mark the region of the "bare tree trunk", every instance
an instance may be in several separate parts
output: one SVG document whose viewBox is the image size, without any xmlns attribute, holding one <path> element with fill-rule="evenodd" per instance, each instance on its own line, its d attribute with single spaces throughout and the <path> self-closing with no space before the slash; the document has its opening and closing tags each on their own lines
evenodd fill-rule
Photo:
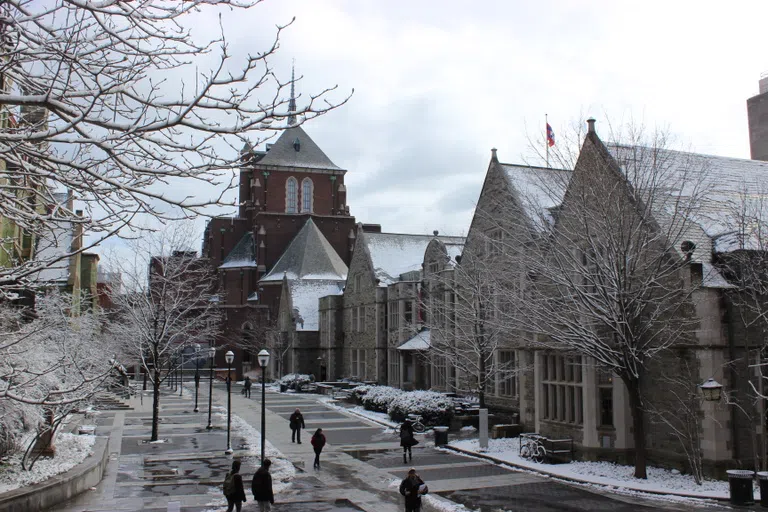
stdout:
<svg viewBox="0 0 768 512">
<path fill-rule="evenodd" d="M 640 379 L 623 377 L 622 378 L 628 390 L 630 407 L 633 420 L 633 435 L 635 450 L 635 478 L 647 479 L 646 462 L 646 446 L 645 423 L 645 417 L 640 389 Z"/>
<path fill-rule="evenodd" d="M 156 370 L 154 371 L 153 386 L 153 395 L 152 424 L 151 441 L 157 441 L 159 436 L 159 411 L 160 389 L 161 382 L 160 381 L 160 372 Z"/>
</svg>

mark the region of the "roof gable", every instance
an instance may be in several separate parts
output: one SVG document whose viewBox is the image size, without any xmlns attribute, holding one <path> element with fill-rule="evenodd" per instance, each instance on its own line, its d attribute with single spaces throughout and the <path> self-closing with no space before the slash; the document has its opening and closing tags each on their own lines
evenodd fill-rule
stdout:
<svg viewBox="0 0 768 512">
<path fill-rule="evenodd" d="M 248 268 L 257 266 L 256 257 L 255 246 L 252 232 L 247 232 L 240 240 L 230 252 L 219 267 L 219 269 L 238 268 Z"/>
<path fill-rule="evenodd" d="M 261 166 L 294 167 L 314 169 L 337 170 L 342 170 L 332 162 L 299 125 L 285 130 L 270 148 L 266 154 L 256 165 Z"/>
<path fill-rule="evenodd" d="M 281 281 L 284 275 L 289 279 L 345 281 L 348 270 L 346 265 L 310 217 L 288 246 L 285 251 L 268 274 L 261 278 L 260 282 L 268 282 Z"/>
</svg>

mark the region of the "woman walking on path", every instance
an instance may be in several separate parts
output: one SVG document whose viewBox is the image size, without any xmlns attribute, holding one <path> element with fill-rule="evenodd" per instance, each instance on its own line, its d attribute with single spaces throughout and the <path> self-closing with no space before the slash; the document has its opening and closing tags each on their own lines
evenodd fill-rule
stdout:
<svg viewBox="0 0 768 512">
<path fill-rule="evenodd" d="M 247 398 L 251 398 L 251 392 L 252 382 L 250 378 L 251 377 L 246 376 L 243 387 L 242 394 Z"/>
<path fill-rule="evenodd" d="M 232 464 L 231 472 L 227 473 L 224 483 L 224 492 L 228 505 L 227 512 L 231 512 L 236 508 L 236 512 L 241 512 L 242 508 L 242 505 L 246 500 L 243 484 L 242 477 L 239 473 L 241 465 L 241 461 L 235 460 Z"/>
<path fill-rule="evenodd" d="M 322 433 L 322 429 L 318 428 L 314 434 L 311 439 L 311 443 L 313 447 L 315 453 L 314 468 L 320 470 L 320 455 L 322 450 L 326 443 L 326 439 L 324 434 Z"/>
<path fill-rule="evenodd" d="M 405 512 L 419 512 L 421 509 L 421 496 L 427 492 L 427 487 L 423 480 L 421 479 L 414 468 L 410 468 L 406 477 L 400 484 L 399 491 L 405 498 Z"/>
<path fill-rule="evenodd" d="M 298 408 L 294 412 L 290 417 L 290 427 L 292 431 L 292 442 L 298 442 L 298 444 L 301 444 L 301 429 L 305 428 L 305 424 L 303 416 Z"/>
<path fill-rule="evenodd" d="M 400 427 L 400 437 L 401 441 L 400 443 L 403 448 L 403 459 L 405 465 L 411 460 L 412 462 L 412 447 L 418 443 L 414 436 L 414 432 L 412 424 L 410 420 L 406 419 Z"/>
</svg>

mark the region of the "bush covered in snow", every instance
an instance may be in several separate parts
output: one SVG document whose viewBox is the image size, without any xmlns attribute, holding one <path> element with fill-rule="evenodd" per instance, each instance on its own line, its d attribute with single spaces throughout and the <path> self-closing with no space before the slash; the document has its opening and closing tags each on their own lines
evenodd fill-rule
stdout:
<svg viewBox="0 0 768 512">
<path fill-rule="evenodd" d="M 369 388 L 358 398 L 365 409 L 378 412 L 387 412 L 390 404 L 394 399 L 405 392 L 396 388 L 385 386 L 366 386 Z"/>
<path fill-rule="evenodd" d="M 424 424 L 431 425 L 441 425 L 448 426 L 453 416 L 453 404 L 451 399 L 439 393 L 428 391 L 412 391 L 410 392 L 402 392 L 390 402 L 387 412 L 392 420 L 399 422 L 403 421 L 409 414 L 415 414 L 421 416 Z"/>
<path fill-rule="evenodd" d="M 292 373 L 284 376 L 278 381 L 280 384 L 288 386 L 289 389 L 294 389 L 298 390 L 303 386 L 313 381 L 308 374 L 296 374 Z"/>
</svg>

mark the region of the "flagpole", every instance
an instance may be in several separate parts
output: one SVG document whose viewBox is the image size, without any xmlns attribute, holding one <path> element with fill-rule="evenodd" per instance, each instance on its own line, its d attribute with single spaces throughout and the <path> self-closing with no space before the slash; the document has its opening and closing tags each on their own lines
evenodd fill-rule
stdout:
<svg viewBox="0 0 768 512">
<path fill-rule="evenodd" d="M 546 159 L 546 167 L 549 168 L 549 146 L 548 125 L 548 117 L 546 113 L 545 114 L 545 137 Z"/>
</svg>

